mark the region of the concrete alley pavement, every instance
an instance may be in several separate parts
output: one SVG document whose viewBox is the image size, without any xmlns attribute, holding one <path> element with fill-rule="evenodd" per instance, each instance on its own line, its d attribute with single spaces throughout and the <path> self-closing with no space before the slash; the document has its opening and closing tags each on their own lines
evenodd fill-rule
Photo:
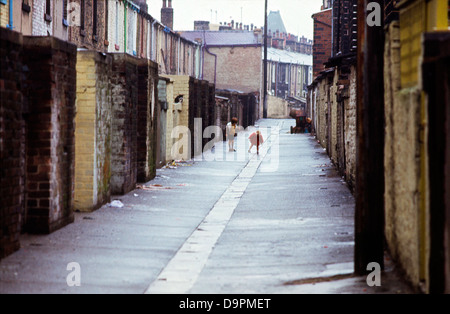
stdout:
<svg viewBox="0 0 450 314">
<path fill-rule="evenodd" d="M 217 143 L 214 151 L 215 160 L 179 162 L 159 170 L 156 178 L 124 196 L 112 198 L 124 207 L 114 207 L 111 203 L 92 213 L 76 213 L 75 222 L 49 235 L 22 235 L 20 250 L 0 261 L 0 293 L 159 293 L 230 294 L 253 293 L 264 294 L 287 293 L 407 293 L 411 292 L 394 271 L 388 260 L 386 273 L 382 273 L 382 287 L 368 287 L 366 277 L 353 277 L 354 198 L 345 183 L 338 175 L 325 152 L 310 134 L 289 134 L 290 126 L 295 124 L 295 120 L 260 120 L 259 126 L 267 141 L 261 149 L 260 155 L 247 153 L 248 143 L 246 133 L 240 133 L 236 153 L 225 151 L 222 156 L 220 149 L 227 143 Z M 80 266 L 80 286 L 69 286 L 71 269 L 67 265 L 73 261 Z"/>
</svg>

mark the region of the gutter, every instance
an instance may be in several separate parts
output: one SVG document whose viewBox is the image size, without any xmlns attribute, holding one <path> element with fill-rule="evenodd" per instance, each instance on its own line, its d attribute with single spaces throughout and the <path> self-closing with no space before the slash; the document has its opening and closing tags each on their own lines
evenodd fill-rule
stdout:
<svg viewBox="0 0 450 314">
<path fill-rule="evenodd" d="M 261 44 L 236 44 L 226 45 L 216 44 L 214 45 L 209 45 L 209 47 L 217 48 L 232 47 L 245 47 L 243 48 L 250 47 L 263 47 L 263 45 Z"/>
</svg>

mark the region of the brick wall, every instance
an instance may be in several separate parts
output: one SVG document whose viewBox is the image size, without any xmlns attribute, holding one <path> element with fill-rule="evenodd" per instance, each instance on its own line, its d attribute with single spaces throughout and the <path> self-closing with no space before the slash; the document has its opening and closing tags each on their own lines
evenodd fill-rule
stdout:
<svg viewBox="0 0 450 314">
<path fill-rule="evenodd" d="M 224 97 L 228 99 L 227 104 L 223 103 L 218 109 L 220 113 L 220 124 L 222 128 L 223 134 L 225 139 L 225 130 L 226 124 L 230 122 L 233 117 L 236 117 L 238 120 L 238 125 L 242 126 L 243 121 L 245 120 L 243 117 L 243 105 L 240 96 L 243 95 L 233 91 L 217 90 L 216 93 L 217 96 Z"/>
<path fill-rule="evenodd" d="M 332 76 L 332 80 L 329 84 L 329 91 L 328 104 L 329 112 L 328 110 L 329 118 L 329 122 L 328 120 L 330 130 L 329 131 L 329 138 L 330 142 L 328 147 L 331 160 L 335 165 L 338 165 L 338 130 L 339 132 L 338 125 L 340 128 L 340 124 L 338 124 L 338 104 L 336 100 L 337 84 L 337 69 L 335 69 Z"/>
<path fill-rule="evenodd" d="M 329 127 L 328 122 L 328 115 L 329 109 L 328 96 L 329 90 L 328 83 L 326 79 L 321 79 L 317 84 L 315 89 L 316 99 L 316 108 L 315 112 L 316 116 L 316 123 L 315 127 L 316 131 L 316 136 L 322 147 L 329 149 L 328 141 L 329 141 L 328 131 Z"/>
<path fill-rule="evenodd" d="M 85 5 L 84 10 L 81 7 L 82 0 L 70 0 L 74 3 L 73 6 L 80 8 L 75 18 L 83 20 L 81 16 L 84 11 L 84 27 L 77 25 L 79 23 L 71 24 L 69 31 L 69 40 L 79 47 L 96 50 L 103 52 L 108 50 L 108 46 L 106 46 L 105 30 L 106 12 L 106 4 L 114 1 L 104 1 L 100 0 L 96 1 L 92 0 L 84 0 Z M 94 14 L 94 3 L 97 2 L 96 14 Z"/>
<path fill-rule="evenodd" d="M 268 96 L 267 102 L 268 108 L 268 118 L 289 118 L 289 103 L 285 100 L 281 98 L 269 95 Z"/>
<path fill-rule="evenodd" d="M 107 50 L 109 52 L 124 52 L 124 5 L 122 1 L 107 1 L 107 6 L 108 18 L 107 16 L 108 24 L 108 38 L 106 38 L 109 43 Z"/>
<path fill-rule="evenodd" d="M 314 33 L 313 56 L 313 77 L 315 78 L 320 72 L 324 70 L 324 63 L 328 61 L 331 56 L 332 46 L 332 34 L 331 30 L 332 16 L 332 10 L 328 9 L 317 13 L 313 15 L 314 23 Z"/>
<path fill-rule="evenodd" d="M 356 0 L 339 0 L 333 2 L 333 15 L 334 13 L 333 22 L 333 56 L 340 52 L 343 54 L 347 54 L 352 51 L 356 50 L 356 43 L 357 39 L 356 34 L 357 29 L 356 20 Z"/>
<path fill-rule="evenodd" d="M 164 78 L 165 84 L 165 89 L 166 95 L 165 95 L 167 103 L 166 120 L 165 148 L 165 157 L 166 161 L 172 161 L 172 156 L 171 152 L 174 141 L 175 140 L 171 138 L 173 127 L 179 124 L 179 110 L 175 107 L 174 102 L 175 104 L 175 99 L 173 91 L 173 81 L 169 78 Z M 161 92 L 158 92 L 158 97 L 162 97 Z"/>
<path fill-rule="evenodd" d="M 76 50 L 75 46 L 52 37 L 24 37 L 24 62 L 29 70 L 24 89 L 27 93 L 29 112 L 26 120 L 27 126 L 27 219 L 26 228 L 29 232 L 46 233 L 51 232 L 73 221 L 74 153 L 74 122 L 76 91 Z"/>
<path fill-rule="evenodd" d="M 345 158 L 346 162 L 346 170 L 345 174 L 346 180 L 352 190 L 355 186 L 356 180 L 356 100 L 357 102 L 356 93 L 357 82 L 356 79 L 356 66 L 351 66 L 349 77 L 349 99 L 345 103 L 345 124 L 344 128 L 345 136 L 345 150 L 346 154 Z"/>
<path fill-rule="evenodd" d="M 166 155 L 167 147 L 166 149 L 168 122 L 169 118 L 168 101 L 168 91 L 167 93 L 168 85 L 169 80 L 162 78 L 158 78 L 158 83 L 157 87 L 158 91 L 158 104 L 160 111 L 159 110 L 157 133 L 158 145 L 159 149 L 157 150 L 156 167 L 159 168 L 165 164 L 167 160 Z M 172 123 L 173 126 L 173 120 Z"/>
<path fill-rule="evenodd" d="M 157 64 L 151 61 L 145 60 L 140 60 L 138 67 L 138 79 L 137 134 L 137 182 L 146 182 L 154 178 L 156 174 L 156 165 L 158 142 L 158 115 L 160 112 L 157 87 L 158 81 Z"/>
<path fill-rule="evenodd" d="M 9 1 L 7 1 L 6 4 L 4 4 L 0 3 L 0 26 L 3 27 L 7 27 L 5 26 L 9 24 L 9 12 L 10 8 L 9 5 Z"/>
<path fill-rule="evenodd" d="M 53 35 L 53 21 L 45 19 L 46 9 L 46 0 L 33 0 L 32 21 L 32 36 L 47 36 L 48 34 Z M 51 1 L 51 11 L 53 8 L 55 2 Z"/>
<path fill-rule="evenodd" d="M 79 51 L 77 59 L 77 109 L 75 139 L 76 145 L 74 206 L 76 210 L 85 211 L 91 211 L 101 206 L 110 200 L 111 156 L 111 122 L 112 118 L 111 101 L 111 86 L 109 80 L 111 73 L 111 57 L 102 55 L 93 51 Z"/>
<path fill-rule="evenodd" d="M 386 33 L 385 66 L 385 119 L 386 123 L 385 132 L 385 236 L 391 255 L 405 271 L 406 276 L 415 286 L 419 286 L 420 280 L 424 279 L 425 273 L 421 274 L 420 263 L 420 250 L 426 250 L 425 243 L 421 242 L 420 230 L 425 234 L 430 234 L 420 222 L 428 219 L 426 215 L 426 210 L 423 206 L 424 198 L 421 178 L 427 175 L 423 171 L 421 161 L 421 153 L 422 145 L 426 145 L 420 137 L 421 133 L 425 135 L 427 131 L 422 123 L 424 116 L 422 110 L 423 103 L 421 99 L 421 92 L 417 87 L 401 89 L 400 84 L 400 34 L 398 22 L 393 22 Z"/>
<path fill-rule="evenodd" d="M 262 49 L 259 45 L 258 47 L 222 47 L 218 48 L 214 47 L 209 48 L 210 52 L 217 55 L 216 84 L 217 89 L 235 89 L 247 93 L 260 92 L 262 84 Z M 214 83 L 214 62 L 205 63 L 205 78 Z M 243 67 L 247 70 L 242 71 Z"/>
<path fill-rule="evenodd" d="M 231 121 L 231 105 L 228 99 L 224 99 L 221 97 L 227 97 L 225 96 L 216 95 L 218 96 L 215 100 L 215 112 L 216 124 L 214 125 L 217 125 L 221 128 L 223 136 L 223 140 L 225 140 L 225 136 L 226 134 L 225 132 L 227 123 Z"/>
<path fill-rule="evenodd" d="M 22 38 L 20 34 L 0 28 L 0 65 L 1 69 L 0 74 L 0 195 L 0 258 L 10 254 L 20 247 L 19 238 L 22 223 L 25 217 L 24 213 L 25 203 L 25 127 L 23 118 L 22 71 L 22 59 L 23 55 Z"/>
<path fill-rule="evenodd" d="M 166 158 L 171 161 L 174 157 L 171 152 L 174 141 L 178 141 L 171 138 L 172 129 L 177 126 L 187 126 L 191 133 L 190 142 L 191 158 L 195 152 L 200 153 L 208 140 L 203 138 L 203 132 L 210 122 L 215 120 L 213 111 L 215 107 L 215 103 L 213 93 L 215 86 L 207 81 L 195 79 L 189 76 L 167 76 L 173 83 L 173 90 L 171 87 L 169 92 L 173 94 L 172 106 L 169 101 L 168 112 L 172 109 L 172 113 L 168 113 L 167 118 L 167 131 L 168 137 L 166 138 L 167 154 Z M 175 99 L 179 96 L 183 96 L 183 100 L 182 104 L 176 104 Z M 195 118 L 201 118 L 201 124 L 195 124 Z M 197 142 L 194 140 L 197 129 L 199 133 Z M 196 147 L 193 146 L 197 143 Z"/>
<path fill-rule="evenodd" d="M 112 109 L 113 113 L 112 124 L 112 161 L 111 194 L 125 194 L 134 189 L 137 181 L 137 139 L 138 87 L 138 60 L 130 55 L 124 54 L 113 54 L 113 62 L 111 79 L 112 85 Z"/>
</svg>

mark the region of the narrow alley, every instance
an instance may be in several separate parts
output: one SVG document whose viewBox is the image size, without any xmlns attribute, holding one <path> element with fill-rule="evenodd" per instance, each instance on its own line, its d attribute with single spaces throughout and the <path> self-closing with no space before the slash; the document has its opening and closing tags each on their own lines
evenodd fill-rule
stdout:
<svg viewBox="0 0 450 314">
<path fill-rule="evenodd" d="M 0 294 L 126 294 L 191 296 L 209 294 L 279 294 L 295 296 L 301 294 L 450 294 L 450 0 L 121 0 L 0 0 Z"/>
<path fill-rule="evenodd" d="M 309 134 L 290 134 L 289 129 L 295 120 L 269 120 L 260 120 L 259 129 L 271 132 L 266 145 L 261 148 L 260 155 L 245 153 L 245 160 L 238 160 L 237 153 L 248 150 L 248 143 L 240 141 L 236 153 L 226 151 L 224 160 L 179 162 L 159 170 L 155 179 L 120 197 L 112 197 L 113 201 L 93 213 L 75 213 L 75 222 L 49 235 L 24 235 L 21 239 L 22 249 L 0 261 L 0 293 L 192 293 L 196 294 L 271 293 L 407 293 L 409 288 L 398 284 L 372 288 L 366 285 L 366 277 L 353 277 L 354 199 L 346 185 L 337 173 L 323 149 Z M 69 286 L 67 282 L 71 268 L 67 269 L 68 263 L 78 263 L 80 268 L 80 286 Z M 295 284 L 303 279 L 307 279 L 305 284 Z"/>
</svg>

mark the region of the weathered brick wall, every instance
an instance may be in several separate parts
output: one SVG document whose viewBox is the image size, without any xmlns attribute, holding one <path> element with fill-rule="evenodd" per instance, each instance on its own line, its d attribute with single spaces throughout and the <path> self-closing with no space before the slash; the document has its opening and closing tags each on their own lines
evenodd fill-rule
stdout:
<svg viewBox="0 0 450 314">
<path fill-rule="evenodd" d="M 77 59 L 77 109 L 75 139 L 76 145 L 74 206 L 76 210 L 85 211 L 93 211 L 110 200 L 111 156 L 111 122 L 112 118 L 111 101 L 111 86 L 109 80 L 111 73 L 111 57 L 101 55 L 97 52 L 91 51 L 79 51 Z"/>
<path fill-rule="evenodd" d="M 223 134 L 223 140 L 225 140 L 225 135 L 226 127 L 227 123 L 231 121 L 231 105 L 229 101 L 221 98 L 216 98 L 215 110 L 216 124 L 214 125 L 218 125 L 221 129 Z M 220 97 L 224 97 L 226 96 L 222 96 L 218 95 Z"/>
<path fill-rule="evenodd" d="M 106 4 L 114 1 L 107 1 L 97 0 L 97 12 L 94 14 L 94 0 L 85 0 L 84 15 L 84 29 L 77 23 L 71 24 L 69 38 L 70 41 L 80 47 L 103 52 L 108 50 L 108 46 L 105 45 L 107 38 L 105 38 Z M 73 16 L 76 16 L 77 22 L 82 18 L 80 16 L 83 12 L 81 8 L 81 0 L 71 0 L 73 7 L 79 8 L 78 12 L 74 13 Z M 95 33 L 94 21 L 94 15 L 97 21 L 96 27 L 96 31 Z"/>
<path fill-rule="evenodd" d="M 387 243 L 392 256 L 401 266 L 405 270 L 407 278 L 417 287 L 420 283 L 421 276 L 420 263 L 420 250 L 427 250 L 426 245 L 420 241 L 420 231 L 427 235 L 426 230 L 421 229 L 419 222 L 427 220 L 426 213 L 421 204 L 426 196 L 420 186 L 422 177 L 427 176 L 422 172 L 421 159 L 421 150 L 426 143 L 422 142 L 420 138 L 420 134 L 426 134 L 425 126 L 421 128 L 423 115 L 422 109 L 421 92 L 417 87 L 401 89 L 400 82 L 400 34 L 397 22 L 393 22 L 386 33 L 385 56 L 385 119 L 386 123 L 385 131 L 385 234 Z"/>
<path fill-rule="evenodd" d="M 189 83 L 189 101 L 190 99 L 189 106 L 189 119 L 188 126 L 191 133 L 191 157 L 200 152 L 201 148 L 199 143 L 194 141 L 196 132 L 199 132 L 198 124 L 195 124 L 195 118 L 201 118 L 201 90 L 199 87 L 199 80 L 190 78 Z"/>
<path fill-rule="evenodd" d="M 76 91 L 76 46 L 51 37 L 24 37 L 24 62 L 29 70 L 27 79 L 24 88 L 27 92 L 29 111 L 26 121 L 27 125 L 27 215 L 26 229 L 30 232 L 45 233 L 51 232 L 73 221 L 74 156 L 74 123 Z"/>
<path fill-rule="evenodd" d="M 223 102 L 220 108 L 215 109 L 220 111 L 220 125 L 222 128 L 224 139 L 226 134 L 225 131 L 226 126 L 231 120 L 235 116 L 238 120 L 238 125 L 243 127 L 244 117 L 243 119 L 244 113 L 243 104 L 241 100 L 241 94 L 231 91 L 218 90 L 216 93 L 217 96 L 224 97 L 228 98 L 227 105 Z"/>
<path fill-rule="evenodd" d="M 167 160 L 166 155 L 167 147 L 166 149 L 168 122 L 169 118 L 168 101 L 168 91 L 167 93 L 168 85 L 169 80 L 162 78 L 158 78 L 158 83 L 157 87 L 158 93 L 158 100 L 157 98 L 159 108 L 158 121 L 157 133 L 158 145 L 159 149 L 157 150 L 156 167 L 159 168 L 163 166 Z M 173 120 L 172 123 L 173 126 Z"/>
<path fill-rule="evenodd" d="M 173 89 L 173 81 L 169 78 L 164 78 L 165 84 L 166 99 L 167 103 L 166 120 L 166 130 L 165 141 L 166 145 L 165 150 L 165 157 L 166 161 L 172 161 L 172 156 L 171 151 L 173 146 L 174 140 L 171 136 L 172 135 L 172 131 L 175 126 L 179 124 L 179 110 L 175 106 L 175 99 Z M 158 97 L 161 97 L 161 92 L 158 92 Z"/>
<path fill-rule="evenodd" d="M 130 55 L 124 54 L 113 54 L 113 62 L 111 79 L 112 87 L 112 109 L 113 113 L 112 124 L 112 160 L 111 189 L 111 194 L 125 194 L 134 189 L 137 181 L 137 142 L 138 86 L 138 60 Z"/>
<path fill-rule="evenodd" d="M 193 90 L 192 83 L 193 79 L 189 76 L 178 76 L 170 75 L 166 77 L 169 77 L 173 82 L 173 97 L 174 111 L 176 115 L 174 122 L 173 128 L 179 126 L 183 126 L 188 127 L 191 131 L 192 123 L 192 114 L 193 112 L 191 108 L 196 101 L 193 94 Z M 175 100 L 182 96 L 183 99 L 182 103 L 176 103 Z M 176 158 L 172 153 L 172 149 L 170 151 L 170 156 L 169 160 Z M 174 142 L 179 139 L 172 139 L 172 147 Z M 172 133 L 172 130 L 168 130 L 168 132 Z"/>
<path fill-rule="evenodd" d="M 338 164 L 337 146 L 338 144 L 338 119 L 337 121 L 338 114 L 336 96 L 337 71 L 336 68 L 329 86 L 329 96 L 328 100 L 329 110 L 329 126 L 331 130 L 329 132 L 329 136 L 330 144 L 328 148 L 330 157 L 332 162 L 336 165 Z"/>
<path fill-rule="evenodd" d="M 158 144 L 158 115 L 160 111 L 158 100 L 158 92 L 157 87 L 158 81 L 157 64 L 151 61 L 142 59 L 138 64 L 138 104 L 137 108 L 138 112 L 137 117 L 137 182 L 146 182 L 154 178 L 156 174 L 156 164 Z"/>
<path fill-rule="evenodd" d="M 327 96 L 328 98 L 328 83 L 326 79 L 321 79 L 323 80 L 319 81 L 316 87 L 316 111 L 317 119 L 316 132 L 316 136 L 321 145 L 328 150 L 328 118 L 329 106 Z"/>
<path fill-rule="evenodd" d="M 254 125 L 257 119 L 258 104 L 257 102 L 259 98 L 257 94 L 251 93 L 247 94 L 244 94 L 239 96 L 240 99 L 243 106 L 243 116 L 241 117 L 240 124 L 245 128 L 246 128 L 251 125 Z"/>
<path fill-rule="evenodd" d="M 215 103 L 215 86 L 214 84 L 210 82 L 208 87 L 209 91 L 208 96 L 209 97 L 208 102 L 208 108 L 207 110 L 209 111 L 208 116 L 207 126 L 217 125 L 214 123 L 216 122 L 215 115 L 216 106 Z"/>
<path fill-rule="evenodd" d="M 285 100 L 281 98 L 269 95 L 268 96 L 268 101 L 267 99 L 268 108 L 267 112 L 268 114 L 268 118 L 289 118 L 289 111 L 288 102 Z"/>
<path fill-rule="evenodd" d="M 346 171 L 345 176 L 348 183 L 351 189 L 355 188 L 356 178 L 356 100 L 357 102 L 356 91 L 357 84 L 356 77 L 356 66 L 351 66 L 349 77 L 349 84 L 348 88 L 349 98 L 345 103 L 345 123 L 344 127 L 345 137 L 345 151 Z"/>
<path fill-rule="evenodd" d="M 173 97 L 168 96 L 169 107 L 167 118 L 167 132 L 168 136 L 166 139 L 167 153 L 166 157 L 169 160 L 173 159 L 172 153 L 168 153 L 172 151 L 173 142 L 178 140 L 171 139 L 171 134 L 174 127 L 179 126 L 184 126 L 188 127 L 191 133 L 190 142 L 191 140 L 191 158 L 196 151 L 201 152 L 203 147 L 208 141 L 202 138 L 203 131 L 208 125 L 209 121 L 215 121 L 214 115 L 215 102 L 213 97 L 214 85 L 207 81 L 195 79 L 189 76 L 167 76 L 173 83 L 173 89 L 169 87 Z M 195 142 L 194 140 L 196 128 L 198 128 L 199 132 L 201 139 L 197 141 L 198 146 L 194 148 Z M 176 99 L 183 95 L 183 100 L 182 104 L 176 104 Z M 201 123 L 196 126 L 195 121 L 196 118 L 201 118 Z"/>
<path fill-rule="evenodd" d="M 190 85 L 189 85 L 191 77 L 186 75 L 180 76 L 168 75 L 167 77 L 173 81 L 173 103 L 175 103 L 175 99 L 179 96 L 183 95 L 183 102 L 180 109 L 181 109 L 178 114 L 178 120 L 174 127 L 178 125 L 189 127 L 189 116 L 190 94 Z"/>
<path fill-rule="evenodd" d="M 22 35 L 0 27 L 0 92 L 0 200 L 0 258 L 10 254 L 20 247 L 19 238 L 22 223 L 24 219 L 25 197 L 25 126 L 23 118 L 22 71 L 22 58 L 23 54 L 22 43 Z"/>
</svg>

